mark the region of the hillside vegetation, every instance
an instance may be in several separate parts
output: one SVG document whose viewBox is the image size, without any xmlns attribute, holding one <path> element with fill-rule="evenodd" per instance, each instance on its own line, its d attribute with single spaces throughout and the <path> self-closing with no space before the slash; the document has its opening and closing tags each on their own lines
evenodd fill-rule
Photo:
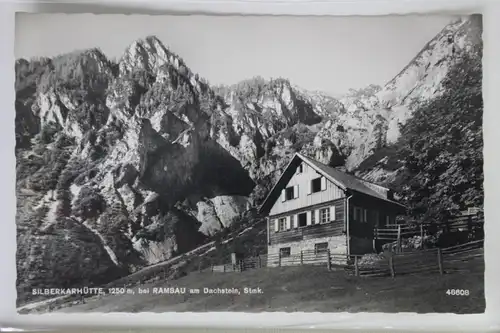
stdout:
<svg viewBox="0 0 500 333">
<path fill-rule="evenodd" d="M 444 213 L 482 204 L 481 71 L 481 17 L 475 15 L 454 20 L 433 38 L 398 75 L 384 86 L 359 87 L 340 98 L 298 87 L 286 78 L 267 79 L 256 77 L 225 87 L 213 87 L 156 37 L 148 36 L 131 43 L 118 61 L 111 61 L 98 49 L 83 50 L 48 58 L 16 61 L 16 102 L 17 286 L 19 303 L 32 302 L 31 288 L 103 285 L 138 272 L 143 268 L 176 258 L 215 240 L 216 251 L 209 251 L 203 263 L 194 256 L 185 258 L 185 273 L 208 262 L 210 257 L 220 260 L 234 250 L 247 256 L 265 252 L 266 239 L 264 218 L 254 213 L 296 152 L 396 189 L 415 217 L 424 219 L 441 217 Z M 248 233 L 232 237 L 251 227 Z"/>
</svg>

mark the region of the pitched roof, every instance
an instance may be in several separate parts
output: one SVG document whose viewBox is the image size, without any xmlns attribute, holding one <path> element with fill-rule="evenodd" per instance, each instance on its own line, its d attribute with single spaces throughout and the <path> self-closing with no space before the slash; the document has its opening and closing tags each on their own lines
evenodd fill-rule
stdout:
<svg viewBox="0 0 500 333">
<path fill-rule="evenodd" d="M 292 165 L 298 165 L 298 161 L 303 161 L 322 175 L 340 188 L 345 191 L 350 190 L 374 197 L 381 200 L 403 207 L 405 207 L 399 203 L 389 199 L 381 193 L 373 189 L 378 188 L 383 191 L 388 191 L 390 190 L 377 184 L 369 182 L 353 175 L 348 174 L 331 167 L 298 153 L 296 153 L 275 185 L 265 200 L 260 209 L 262 212 L 270 202 L 273 204 L 278 198 L 280 193 L 279 189 L 283 186 L 290 180 L 294 173 L 294 168 L 291 168 Z"/>
</svg>

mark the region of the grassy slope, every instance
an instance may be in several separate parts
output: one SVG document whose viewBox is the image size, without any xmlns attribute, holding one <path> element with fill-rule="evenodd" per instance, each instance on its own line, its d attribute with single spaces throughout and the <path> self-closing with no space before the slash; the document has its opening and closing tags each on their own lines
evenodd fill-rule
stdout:
<svg viewBox="0 0 500 333">
<path fill-rule="evenodd" d="M 483 313 L 485 308 L 483 274 L 479 272 L 467 274 L 449 274 L 441 276 L 436 274 L 399 276 L 394 279 L 386 278 L 359 278 L 348 276 L 343 272 L 328 272 L 325 267 L 303 267 L 269 268 L 253 270 L 241 273 L 192 273 L 187 276 L 169 283 L 162 281 L 144 285 L 142 288 L 165 286 L 195 288 L 223 288 L 240 287 L 242 295 L 238 296 L 222 295 L 151 295 L 121 295 L 106 296 L 99 299 L 88 299 L 87 303 L 57 310 L 63 312 L 125 312 L 239 311 L 252 312 L 269 311 L 342 312 L 424 312 Z M 448 296 L 445 291 L 452 289 L 470 289 L 470 296 Z M 264 294 L 250 295 L 243 295 L 244 286 L 251 287 L 260 287 Z"/>
</svg>

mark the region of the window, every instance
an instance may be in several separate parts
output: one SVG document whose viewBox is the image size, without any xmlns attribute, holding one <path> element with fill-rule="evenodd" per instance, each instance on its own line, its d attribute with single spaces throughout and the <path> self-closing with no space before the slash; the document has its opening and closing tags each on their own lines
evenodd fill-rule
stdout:
<svg viewBox="0 0 500 333">
<path fill-rule="evenodd" d="M 354 221 L 363 222 L 367 222 L 367 210 L 359 207 L 353 207 L 353 219 Z"/>
<path fill-rule="evenodd" d="M 311 182 L 311 193 L 313 193 L 320 192 L 322 189 L 322 177 L 318 177 L 320 178 L 313 179 Z"/>
<path fill-rule="evenodd" d="M 326 253 L 328 250 L 328 243 L 326 242 L 322 243 L 319 243 L 315 244 L 315 254 Z"/>
<path fill-rule="evenodd" d="M 304 171 L 303 164 L 300 164 L 297 168 L 297 169 L 296 173 L 299 174 L 303 172 Z"/>
<path fill-rule="evenodd" d="M 278 231 L 282 231 L 285 230 L 286 226 L 286 218 L 281 218 L 279 219 L 278 220 Z"/>
<path fill-rule="evenodd" d="M 328 223 L 330 220 L 330 212 L 329 208 L 324 208 L 320 210 L 320 223 Z"/>
<path fill-rule="evenodd" d="M 298 185 L 294 185 L 296 186 L 290 186 L 283 190 L 282 195 L 282 201 L 286 201 L 298 198 L 298 189 L 299 191 Z"/>
<path fill-rule="evenodd" d="M 375 211 L 377 210 L 373 211 L 373 216 L 374 222 L 376 227 L 379 227 L 380 226 L 380 222 L 379 211 Z"/>
<path fill-rule="evenodd" d="M 299 227 L 303 227 L 307 226 L 307 213 L 302 213 L 298 215 L 298 225 Z"/>
<path fill-rule="evenodd" d="M 317 223 L 316 218 L 316 210 L 312 210 L 311 213 L 311 225 L 313 225 Z"/>
<path fill-rule="evenodd" d="M 289 257 L 291 254 L 291 248 L 289 247 L 285 247 L 287 248 L 280 248 L 279 253 L 280 253 L 280 257 Z"/>
</svg>

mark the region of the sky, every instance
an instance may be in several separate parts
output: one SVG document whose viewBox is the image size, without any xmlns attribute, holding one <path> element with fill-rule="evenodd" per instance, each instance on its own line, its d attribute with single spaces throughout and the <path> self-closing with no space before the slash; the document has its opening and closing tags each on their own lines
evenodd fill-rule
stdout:
<svg viewBox="0 0 500 333">
<path fill-rule="evenodd" d="M 192 71 L 207 79 L 212 84 L 230 84 L 259 75 L 266 78 L 284 77 L 302 88 L 327 92 L 333 94 L 341 94 L 352 88 L 358 89 L 371 84 L 384 84 L 400 72 L 423 47 L 431 39 L 453 20 L 453 16 L 431 15 L 360 17 L 214 16 L 174 16 L 67 14 L 39 14 L 21 13 L 16 16 L 15 58 L 49 57 L 79 49 L 98 47 L 110 58 L 118 59 L 133 41 L 154 34 L 169 48 L 183 58 Z"/>
</svg>

